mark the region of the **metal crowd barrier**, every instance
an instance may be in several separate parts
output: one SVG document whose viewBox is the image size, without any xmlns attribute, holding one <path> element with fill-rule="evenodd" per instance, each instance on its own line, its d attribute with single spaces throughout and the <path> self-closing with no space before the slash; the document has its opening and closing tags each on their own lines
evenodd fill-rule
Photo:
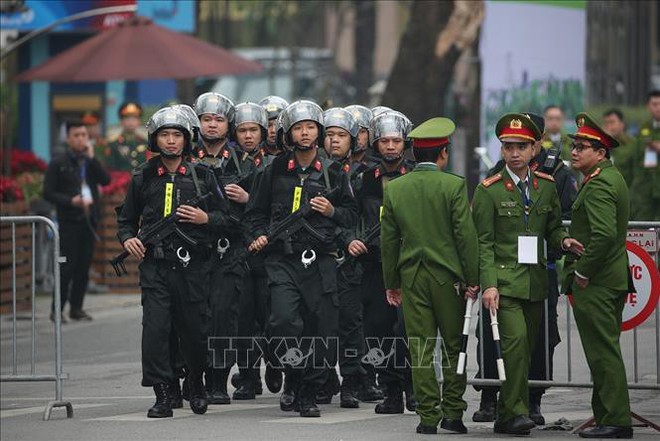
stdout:
<svg viewBox="0 0 660 441">
<path fill-rule="evenodd" d="M 42 216 L 1 216 L 0 221 L 1 225 L 9 224 L 11 228 L 12 258 L 12 310 L 11 319 L 12 323 L 11 374 L 0 375 L 0 382 L 37 382 L 50 381 L 55 382 L 55 400 L 47 403 L 43 416 L 44 421 L 50 419 L 53 408 L 60 407 L 66 407 L 67 418 L 73 418 L 73 408 L 71 403 L 62 399 L 62 381 L 69 377 L 62 372 L 62 338 L 61 327 L 62 319 L 61 310 L 60 275 L 60 264 L 66 261 L 66 257 L 60 257 L 60 239 L 58 229 L 50 219 Z M 36 337 L 35 268 L 36 256 L 36 224 L 41 224 L 50 229 L 53 235 L 53 277 L 54 309 L 55 371 L 53 375 L 36 374 L 36 360 L 37 356 Z M 31 224 L 31 252 L 29 261 L 31 265 L 31 290 L 30 355 L 30 373 L 19 373 L 18 352 L 17 297 L 17 246 L 16 227 L 20 224 Z"/>
</svg>

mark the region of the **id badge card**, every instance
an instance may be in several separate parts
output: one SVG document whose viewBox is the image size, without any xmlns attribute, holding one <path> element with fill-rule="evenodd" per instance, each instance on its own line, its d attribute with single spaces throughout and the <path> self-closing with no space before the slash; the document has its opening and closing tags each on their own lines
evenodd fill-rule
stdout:
<svg viewBox="0 0 660 441">
<path fill-rule="evenodd" d="M 518 236 L 518 263 L 523 264 L 538 264 L 539 238 L 536 236 L 526 235 Z"/>
<path fill-rule="evenodd" d="M 300 208 L 302 196 L 302 186 L 296 186 L 294 189 L 293 200 L 292 204 L 291 213 L 293 213 L 299 210 Z"/>
<path fill-rule="evenodd" d="M 657 159 L 658 157 L 658 153 L 653 150 L 649 148 L 648 147 L 645 151 L 644 162 L 644 167 L 647 168 L 653 168 L 657 167 L 658 163 Z"/>
<path fill-rule="evenodd" d="M 81 198 L 86 202 L 92 202 L 93 198 L 91 190 L 88 184 L 84 182 L 81 186 Z"/>
</svg>

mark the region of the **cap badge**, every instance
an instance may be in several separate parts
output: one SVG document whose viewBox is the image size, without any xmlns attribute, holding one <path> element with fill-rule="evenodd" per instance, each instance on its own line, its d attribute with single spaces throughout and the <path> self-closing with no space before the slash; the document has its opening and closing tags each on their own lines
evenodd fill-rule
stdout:
<svg viewBox="0 0 660 441">
<path fill-rule="evenodd" d="M 583 127 L 585 123 L 585 119 L 583 117 L 579 117 L 577 121 L 577 127 L 579 128 Z"/>
<path fill-rule="evenodd" d="M 522 121 L 518 119 L 514 119 L 510 121 L 510 126 L 508 126 L 512 129 L 521 129 L 522 127 Z"/>
</svg>

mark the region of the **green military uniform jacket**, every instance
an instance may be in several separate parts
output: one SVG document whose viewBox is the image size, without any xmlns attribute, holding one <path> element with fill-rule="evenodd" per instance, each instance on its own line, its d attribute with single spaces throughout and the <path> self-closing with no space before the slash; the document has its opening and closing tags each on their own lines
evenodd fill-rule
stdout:
<svg viewBox="0 0 660 441">
<path fill-rule="evenodd" d="M 117 136 L 110 139 L 103 150 L 104 163 L 107 168 L 118 171 L 130 171 L 147 160 L 147 156 L 148 148 L 146 139 L 142 138 L 139 134 L 122 132 Z"/>
<path fill-rule="evenodd" d="M 418 164 L 414 171 L 389 182 L 385 188 L 383 200 L 383 213 L 381 223 L 381 252 L 385 287 L 389 289 L 402 288 L 402 279 L 409 284 L 413 284 L 420 265 L 424 264 L 440 284 L 450 281 L 460 280 L 471 286 L 478 285 L 478 247 L 475 228 L 470 215 L 465 180 L 458 176 L 441 171 L 433 164 Z"/>
<path fill-rule="evenodd" d="M 635 156 L 634 161 L 635 173 L 631 187 L 632 209 L 632 218 L 636 220 L 660 220 L 660 153 L 656 153 L 656 166 L 652 167 L 645 167 L 644 162 L 648 144 L 653 141 L 660 141 L 660 125 L 654 128 L 652 121 L 648 121 L 640 127 L 640 131 L 636 138 L 634 148 Z"/>
<path fill-rule="evenodd" d="M 531 201 L 527 227 L 525 223 L 525 209 L 521 193 L 506 169 L 481 182 L 475 192 L 473 202 L 473 216 L 479 237 L 480 284 L 482 291 L 495 286 L 501 295 L 534 301 L 545 300 L 548 291 L 547 260 L 544 251 L 543 238 L 547 241 L 548 248 L 560 249 L 561 241 L 568 236 L 561 226 L 561 208 L 553 177 L 537 171 L 530 176 L 529 192 Z M 518 264 L 518 236 L 531 234 L 539 236 L 538 265 Z"/>
<path fill-rule="evenodd" d="M 624 134 L 617 139 L 620 145 L 611 151 L 612 162 L 620 172 L 629 188 L 632 184 L 636 168 L 635 158 L 636 156 L 636 140 L 625 132 Z"/>
<path fill-rule="evenodd" d="M 584 245 L 585 251 L 581 257 L 571 254 L 567 254 L 565 270 L 566 279 L 563 285 L 567 290 L 570 286 L 575 272 L 589 279 L 590 285 L 604 286 L 614 290 L 626 291 L 628 287 L 628 259 L 626 249 L 627 225 L 629 218 L 629 194 L 624 179 L 608 159 L 596 165 L 589 171 L 573 205 L 572 222 L 570 230 L 571 236 Z"/>
</svg>

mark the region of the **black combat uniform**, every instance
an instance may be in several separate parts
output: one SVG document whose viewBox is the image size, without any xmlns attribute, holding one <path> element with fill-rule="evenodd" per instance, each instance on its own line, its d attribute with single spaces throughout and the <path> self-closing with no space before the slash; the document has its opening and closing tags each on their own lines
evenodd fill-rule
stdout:
<svg viewBox="0 0 660 441">
<path fill-rule="evenodd" d="M 346 175 L 339 164 L 317 156 L 308 167 L 304 168 L 297 163 L 293 151 L 275 158 L 270 166 L 263 172 L 252 191 L 245 218 L 253 239 L 268 234 L 270 224 L 280 221 L 318 195 L 325 195 L 335 208 L 331 218 L 314 212 L 304 220 L 315 233 L 311 233 L 304 228 L 273 241 L 266 249 L 266 268 L 271 296 L 271 312 L 269 322 L 272 352 L 286 370 L 286 388 L 295 391 L 299 398 L 301 414 L 313 407 L 316 393 L 326 380 L 327 367 L 335 365 L 337 328 L 338 300 L 335 253 L 337 227 L 350 228 L 356 220 L 356 204 Z M 316 259 L 306 268 L 300 260 L 304 251 L 316 253 Z M 282 410 L 292 410 L 293 407 L 283 406 Z"/>
<path fill-rule="evenodd" d="M 175 173 L 169 173 L 158 157 L 151 159 L 134 170 L 124 203 L 118 210 L 118 238 L 122 244 L 127 240 L 137 236 L 139 230 L 145 230 L 194 197 L 210 193 L 215 194 L 199 206 L 209 215 L 208 225 L 197 225 L 190 223 L 180 223 L 179 228 L 195 245 L 176 233 L 171 235 L 155 246 L 148 247 L 144 259 L 139 266 L 143 308 L 142 361 L 142 385 L 158 387 L 178 382 L 173 366 L 171 330 L 175 329 L 181 342 L 180 347 L 190 374 L 192 398 L 204 396 L 201 377 L 207 362 L 207 335 L 210 322 L 209 295 L 213 229 L 223 225 L 227 216 L 221 212 L 219 201 L 220 195 L 215 176 L 207 166 L 183 160 Z M 169 387 L 159 387 L 161 391 L 169 392 Z M 184 261 L 187 254 L 190 260 Z"/>
</svg>

